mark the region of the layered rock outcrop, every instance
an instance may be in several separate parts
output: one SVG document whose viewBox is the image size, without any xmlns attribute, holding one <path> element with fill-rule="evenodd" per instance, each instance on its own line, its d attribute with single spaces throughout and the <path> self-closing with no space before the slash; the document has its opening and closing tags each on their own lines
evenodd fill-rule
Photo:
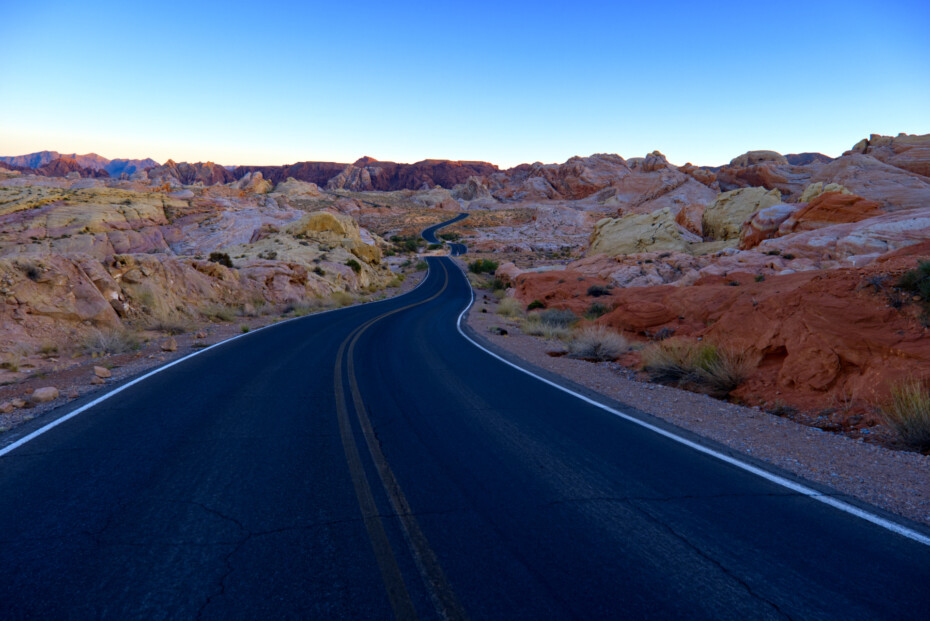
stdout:
<svg viewBox="0 0 930 621">
<path fill-rule="evenodd" d="M 702 218 L 702 230 L 705 237 L 717 240 L 725 240 L 736 239 L 740 237 L 744 223 L 748 222 L 757 212 L 782 202 L 779 190 L 768 190 L 764 188 L 754 187 L 729 191 L 719 194 L 714 201 L 704 210 Z"/>
</svg>

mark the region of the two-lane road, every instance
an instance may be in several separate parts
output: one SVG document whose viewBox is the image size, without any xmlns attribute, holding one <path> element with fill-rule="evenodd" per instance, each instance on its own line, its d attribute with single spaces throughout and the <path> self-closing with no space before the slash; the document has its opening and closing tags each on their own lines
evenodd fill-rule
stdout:
<svg viewBox="0 0 930 621">
<path fill-rule="evenodd" d="M 930 601 L 930 548 L 644 428 L 534 379 L 476 348 L 456 326 L 472 296 L 466 277 L 448 258 L 429 258 L 429 278 L 413 292 L 395 299 L 289 321 L 219 345 L 146 379 L 0 457 L 0 618 L 220 618 L 224 619 L 305 618 L 593 619 L 598 618 L 922 618 Z"/>
</svg>

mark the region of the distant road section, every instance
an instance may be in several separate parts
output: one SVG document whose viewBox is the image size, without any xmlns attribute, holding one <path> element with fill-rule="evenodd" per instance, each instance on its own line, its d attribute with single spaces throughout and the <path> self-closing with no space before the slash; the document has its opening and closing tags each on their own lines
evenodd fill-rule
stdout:
<svg viewBox="0 0 930 621">
<path fill-rule="evenodd" d="M 438 243 L 443 243 L 436 236 L 436 231 L 444 227 L 462 220 L 468 217 L 469 213 L 461 213 L 452 219 L 425 229 L 422 233 L 422 237 L 429 243 L 433 244 Z M 446 242 L 450 246 L 451 256 L 459 256 L 465 254 L 467 250 L 466 245 L 452 242 Z"/>
<path fill-rule="evenodd" d="M 284 322 L 215 347 L 140 382 L 0 457 L 0 617 L 7 619 L 585 619 L 925 619 L 930 601 L 930 548 L 636 425 L 540 381 L 475 348 L 457 329 L 457 319 L 473 298 L 467 278 L 451 259 L 434 257 L 426 279 L 416 290 L 395 299 Z M 422 234 L 431 242 L 438 225 Z"/>
</svg>

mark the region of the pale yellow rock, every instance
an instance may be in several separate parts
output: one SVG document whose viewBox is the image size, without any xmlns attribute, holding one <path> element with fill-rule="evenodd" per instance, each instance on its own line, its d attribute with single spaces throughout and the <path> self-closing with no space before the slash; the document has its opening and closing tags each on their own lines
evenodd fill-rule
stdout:
<svg viewBox="0 0 930 621">
<path fill-rule="evenodd" d="M 852 192 L 842 185 L 835 183 L 829 183 L 825 185 L 823 182 L 818 182 L 808 185 L 799 199 L 799 202 L 805 203 L 809 202 L 818 196 L 825 193 L 832 192 L 840 192 L 843 194 L 852 194 Z"/>
<path fill-rule="evenodd" d="M 105 378 L 110 378 L 112 374 L 110 370 L 104 367 L 98 366 L 94 366 L 93 370 L 96 377 L 102 378 L 107 379 Z"/>
<path fill-rule="evenodd" d="M 705 210 L 702 217 L 702 229 L 704 237 L 716 240 L 739 239 L 744 224 L 750 220 L 756 212 L 781 202 L 781 194 L 777 189 L 769 190 L 759 187 L 749 187 L 722 193 Z"/>
<path fill-rule="evenodd" d="M 598 221 L 591 236 L 587 256 L 599 254 L 615 255 L 630 254 L 652 251 L 676 251 L 687 252 L 689 244 L 701 242 L 700 238 L 682 227 L 675 221 L 675 215 L 668 207 L 646 214 L 633 214 L 616 218 L 606 218 Z"/>
<path fill-rule="evenodd" d="M 0 404 L 0 413 L 8 414 L 14 411 L 15 409 L 14 405 L 8 401 Z"/>
<path fill-rule="evenodd" d="M 173 337 L 169 337 L 166 341 L 161 344 L 161 350 L 167 352 L 173 352 L 177 350 L 178 346 L 176 339 Z"/>
<path fill-rule="evenodd" d="M 27 402 L 24 400 L 20 398 L 15 398 L 10 402 L 13 407 L 16 408 L 22 408 L 26 406 Z"/>
<path fill-rule="evenodd" d="M 54 387 L 42 387 L 35 390 L 31 396 L 32 403 L 44 403 L 52 401 L 59 398 L 60 394 L 58 389 Z"/>
<path fill-rule="evenodd" d="M 104 379 L 103 379 L 99 377 L 95 376 L 91 378 L 91 382 L 90 383 L 94 385 L 100 385 L 105 383 Z"/>
</svg>

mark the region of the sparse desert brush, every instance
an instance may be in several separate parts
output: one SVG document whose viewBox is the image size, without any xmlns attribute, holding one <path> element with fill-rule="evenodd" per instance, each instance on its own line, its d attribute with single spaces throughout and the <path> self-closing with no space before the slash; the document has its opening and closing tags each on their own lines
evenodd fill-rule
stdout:
<svg viewBox="0 0 930 621">
<path fill-rule="evenodd" d="M 159 313 L 152 317 L 146 325 L 146 329 L 161 332 L 172 335 L 179 335 L 191 331 L 193 327 L 192 323 L 187 319 L 178 315 L 170 315 L 166 313 Z"/>
<path fill-rule="evenodd" d="M 887 423 L 893 428 L 903 442 L 920 450 L 924 451 L 930 449 L 930 390 L 925 382 L 914 379 L 909 379 L 892 385 L 890 398 L 882 408 L 882 414 Z"/>
<path fill-rule="evenodd" d="M 478 259 L 468 264 L 469 271 L 476 274 L 488 273 L 489 274 L 494 274 L 499 266 L 498 262 L 493 261 L 489 259 Z"/>
<path fill-rule="evenodd" d="M 427 270 L 428 268 L 428 263 L 425 261 L 420 261 L 416 263 L 415 269 L 416 271 L 420 271 Z"/>
<path fill-rule="evenodd" d="M 347 292 L 343 291 L 337 291 L 332 293 L 329 297 L 331 303 L 338 307 L 344 307 L 352 304 L 355 302 L 355 298 Z"/>
<path fill-rule="evenodd" d="M 524 333 L 534 336 L 540 336 L 550 339 L 568 340 L 572 333 L 571 328 L 579 319 L 570 311 L 559 309 L 549 309 L 544 311 L 528 315 L 521 323 L 521 329 Z"/>
<path fill-rule="evenodd" d="M 138 350 L 141 346 L 140 340 L 136 334 L 126 329 L 111 329 L 107 330 L 94 330 L 86 335 L 81 343 L 81 349 L 85 354 L 98 356 L 102 355 L 126 353 Z"/>
<path fill-rule="evenodd" d="M 200 309 L 200 314 L 211 321 L 230 322 L 232 321 L 235 315 L 232 308 L 227 305 L 221 304 L 211 304 Z"/>
<path fill-rule="evenodd" d="M 650 344 L 642 353 L 642 367 L 649 375 L 651 380 L 659 383 L 670 384 L 719 397 L 725 397 L 743 382 L 753 370 L 754 366 L 748 356 L 741 352 L 731 349 L 719 347 L 712 343 L 673 338 Z"/>
<path fill-rule="evenodd" d="M 575 334 L 569 344 L 569 356 L 597 361 L 614 360 L 631 348 L 628 341 L 623 335 L 603 326 L 587 326 Z"/>
<path fill-rule="evenodd" d="M 915 295 L 925 304 L 930 304 L 930 261 L 921 261 L 915 269 L 905 272 L 898 281 L 897 286 L 905 291 Z"/>
<path fill-rule="evenodd" d="M 53 342 L 49 341 L 45 341 L 38 347 L 37 353 L 45 357 L 48 357 L 56 354 L 59 352 L 59 348 L 57 344 Z"/>
<path fill-rule="evenodd" d="M 227 267 L 228 268 L 233 268 L 233 264 L 231 259 L 228 253 L 211 252 L 209 256 L 209 261 L 212 262 L 218 263 Z"/>
<path fill-rule="evenodd" d="M 499 303 L 496 310 L 498 315 L 505 317 L 521 317 L 524 313 L 523 306 L 521 302 L 515 298 L 511 297 L 505 297 Z"/>
</svg>

